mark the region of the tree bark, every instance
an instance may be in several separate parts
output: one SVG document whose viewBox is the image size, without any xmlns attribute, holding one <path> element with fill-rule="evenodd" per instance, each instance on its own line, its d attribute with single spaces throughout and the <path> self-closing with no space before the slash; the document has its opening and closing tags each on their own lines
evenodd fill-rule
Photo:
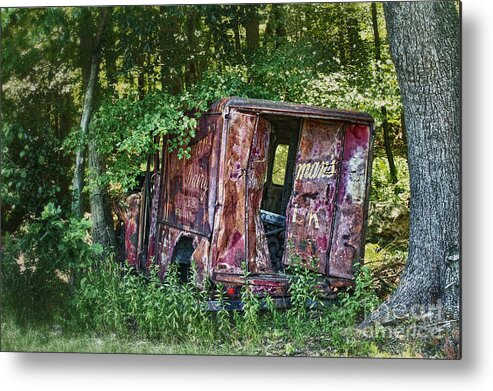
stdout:
<svg viewBox="0 0 493 391">
<path fill-rule="evenodd" d="M 89 182 L 89 197 L 92 222 L 93 220 L 92 233 L 93 243 L 101 245 L 104 251 L 101 255 L 101 260 L 104 260 L 106 256 L 114 254 L 116 249 L 116 240 L 112 215 L 107 186 L 106 182 L 102 182 L 101 179 L 106 172 L 106 165 L 104 157 L 99 153 L 96 132 L 90 132 L 88 144 Z M 108 8 L 103 8 L 101 12 L 101 16 L 95 48 L 93 54 L 92 64 L 94 67 L 94 79 L 90 79 L 93 84 L 93 89 L 97 86 L 98 78 L 99 62 L 101 58 L 102 48 L 101 32 L 104 31 L 108 13 Z M 95 104 L 92 100 L 90 113 Z M 93 74 L 93 68 L 91 68 L 91 78 Z M 87 127 L 91 118 L 89 117 Z"/>
<path fill-rule="evenodd" d="M 82 75 L 82 86 L 84 92 L 87 88 L 87 85 L 89 80 L 91 68 L 91 54 L 94 45 L 93 28 L 91 10 L 89 7 L 82 7 L 78 34 L 79 36 L 79 45 L 78 49 L 79 59 L 79 63 L 81 67 Z"/>
<path fill-rule="evenodd" d="M 85 141 L 88 131 L 94 103 L 94 96 L 98 75 L 101 55 L 100 50 L 100 42 L 107 14 L 107 8 L 102 8 L 101 15 L 95 40 L 95 44 L 91 57 L 91 64 L 90 71 L 85 92 L 83 108 L 80 124 L 79 137 L 79 144 L 76 150 L 76 154 L 74 174 L 72 184 L 72 212 L 75 217 L 81 218 L 83 214 L 82 192 L 84 184 L 85 146 Z"/>
<path fill-rule="evenodd" d="M 241 49 L 240 30 L 240 22 L 238 16 L 239 15 L 236 15 L 234 21 L 233 31 L 234 35 L 234 44 L 236 53 L 239 57 L 241 54 Z"/>
<path fill-rule="evenodd" d="M 389 165 L 390 178 L 393 183 L 397 183 L 397 170 L 394 161 L 390 137 L 390 129 L 387 117 L 387 110 L 385 106 L 380 107 L 383 120 L 382 123 L 383 137 L 386 154 Z M 382 81 L 380 61 L 381 63 L 381 50 L 380 37 L 378 28 L 378 24 L 376 3 L 371 3 L 372 20 L 372 24 L 374 36 L 375 56 L 377 71 L 377 83 L 381 83 Z"/>
<path fill-rule="evenodd" d="M 97 150 L 97 137 L 89 137 L 88 159 L 89 161 L 90 199 L 91 216 L 93 221 L 92 232 L 92 238 L 93 242 L 101 245 L 104 251 L 101 255 L 101 260 L 104 260 L 106 256 L 114 254 L 116 250 L 116 240 L 110 202 L 106 183 L 100 183 L 100 178 L 105 174 L 106 168 L 105 159 Z"/>
<path fill-rule="evenodd" d="M 282 4 L 272 4 L 271 13 L 270 11 L 268 22 L 265 31 L 263 41 L 264 46 L 268 45 L 268 43 L 273 42 L 276 49 L 280 48 L 281 45 L 286 41 L 287 33 L 285 22 L 285 6 Z"/>
<path fill-rule="evenodd" d="M 406 121 L 411 198 L 410 205 L 410 234 L 408 259 L 400 284 L 389 300 L 366 322 L 384 319 L 390 313 L 391 317 L 415 311 L 413 306 L 442 305 L 446 315 L 458 316 L 459 287 L 460 185 L 460 37 L 459 20 L 454 2 L 390 2 L 384 4 L 385 15 L 392 57 L 396 68 L 402 97 Z"/>
<path fill-rule="evenodd" d="M 160 62 L 161 90 L 173 94 L 178 94 L 182 88 L 182 73 L 180 65 L 180 56 L 178 43 L 176 38 L 180 33 L 180 27 L 179 18 L 172 12 L 168 13 L 170 7 L 164 6 L 160 6 L 160 21 L 159 28 L 160 50 Z"/>
<path fill-rule="evenodd" d="M 3 69 L 2 68 L 2 60 L 3 56 L 0 55 L 0 131 L 2 131 L 2 137 L 0 137 L 0 167 L 3 167 L 3 122 L 2 97 L 3 93 L 2 74 Z M 0 6 L 0 53 L 3 53 L 2 44 L 3 39 L 2 30 L 2 9 Z M 3 218 L 2 207 L 2 197 L 0 197 L 0 232 L 5 232 L 2 229 L 2 222 Z M 3 235 L 0 235 L 0 267 L 3 257 Z M 0 168 L 0 187 L 2 184 L 2 171 Z M 1 282 L 0 285 L 1 288 Z"/>
<path fill-rule="evenodd" d="M 259 47 L 259 23 L 258 14 L 257 10 L 256 5 L 249 5 L 245 22 L 246 36 L 247 58 L 252 56 L 252 55 Z"/>
<path fill-rule="evenodd" d="M 113 95 L 116 91 L 117 79 L 117 69 L 115 48 L 116 42 L 116 37 L 114 32 L 112 28 L 113 22 L 113 10 L 110 6 L 108 10 L 108 15 L 106 25 L 107 26 L 104 37 L 105 45 L 105 64 L 106 76 L 110 91 Z"/>
<path fill-rule="evenodd" d="M 185 79 L 185 83 L 187 87 L 191 86 L 198 78 L 199 73 L 199 67 L 197 57 L 197 42 L 196 31 L 198 28 L 199 19 L 199 15 L 194 7 L 191 9 L 187 19 L 186 26 L 186 32 L 187 40 L 189 47 L 189 58 L 186 67 Z"/>
</svg>

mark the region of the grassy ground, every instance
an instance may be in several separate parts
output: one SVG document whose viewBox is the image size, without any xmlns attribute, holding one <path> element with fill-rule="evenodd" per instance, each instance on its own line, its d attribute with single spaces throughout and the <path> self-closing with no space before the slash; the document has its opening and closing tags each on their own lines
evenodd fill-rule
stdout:
<svg viewBox="0 0 493 391">
<path fill-rule="evenodd" d="M 181 341 L 168 341 L 128 335 L 123 336 L 108 332 L 99 333 L 64 331 L 61 326 L 32 325 L 28 326 L 19 326 L 11 319 L 3 319 L 1 331 L 1 351 L 112 353 L 169 354 L 212 355 L 249 355 L 274 356 L 342 357 L 353 356 L 381 358 L 422 358 L 449 359 L 458 357 L 458 335 L 453 332 L 443 332 L 439 337 L 421 338 L 413 338 L 413 333 L 404 333 L 395 339 L 395 328 L 386 327 L 387 336 L 382 336 L 382 329 L 379 336 L 371 336 L 357 335 L 356 329 L 352 330 L 344 342 L 348 346 L 333 343 L 332 336 L 312 332 L 300 339 L 293 338 L 286 332 L 273 329 L 265 330 L 262 336 L 255 340 L 242 339 L 235 335 L 229 340 L 204 340 L 194 336 Z"/>
</svg>

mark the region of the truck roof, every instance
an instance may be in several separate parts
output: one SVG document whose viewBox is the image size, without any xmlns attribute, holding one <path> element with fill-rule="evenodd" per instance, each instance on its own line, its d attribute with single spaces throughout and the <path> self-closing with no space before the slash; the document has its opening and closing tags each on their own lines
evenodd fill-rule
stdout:
<svg viewBox="0 0 493 391">
<path fill-rule="evenodd" d="M 372 125 L 374 121 L 372 117 L 367 113 L 348 110 L 332 109 L 308 105 L 281 102 L 265 100 L 234 97 L 220 99 L 210 106 L 209 113 L 223 113 L 229 108 L 235 108 L 241 110 L 253 111 L 262 114 L 267 114 L 275 116 L 290 116 L 348 121 L 348 122 Z"/>
</svg>

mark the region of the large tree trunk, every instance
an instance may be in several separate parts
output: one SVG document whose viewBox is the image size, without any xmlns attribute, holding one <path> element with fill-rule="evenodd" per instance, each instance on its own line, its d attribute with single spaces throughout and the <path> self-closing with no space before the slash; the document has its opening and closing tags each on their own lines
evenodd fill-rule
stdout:
<svg viewBox="0 0 493 391">
<path fill-rule="evenodd" d="M 459 242 L 460 224 L 459 220 L 460 184 L 459 180 L 460 162 L 460 38 L 459 19 L 454 2 L 390 2 L 384 4 L 385 14 L 392 56 L 397 72 L 405 112 L 409 163 L 411 196 L 410 207 L 410 235 L 408 259 L 401 281 L 395 293 L 371 318 L 381 320 L 389 311 L 393 315 L 412 312 L 416 305 L 427 306 L 441 304 L 445 307 L 446 313 L 457 316 L 459 295 Z"/>
<path fill-rule="evenodd" d="M 0 130 L 3 133 L 2 96 L 3 92 L 2 75 L 2 60 L 3 56 L 0 56 Z M 3 38 L 2 33 L 2 11 L 0 6 L 0 53 L 3 53 L 2 48 L 2 42 Z M 3 135 L 0 139 L 0 167 L 3 167 Z M 3 217 L 2 208 L 2 197 L 0 197 L 0 232 L 2 232 L 2 221 Z M 2 239 L 3 235 L 0 235 L 0 263 L 3 256 L 3 244 Z M 0 185 L 2 182 L 2 171 L 0 168 Z"/>
</svg>

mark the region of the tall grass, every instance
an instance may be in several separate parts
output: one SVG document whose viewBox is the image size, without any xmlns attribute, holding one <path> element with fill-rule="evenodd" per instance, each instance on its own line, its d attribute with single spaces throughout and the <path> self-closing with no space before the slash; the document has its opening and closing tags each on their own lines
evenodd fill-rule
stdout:
<svg viewBox="0 0 493 391">
<path fill-rule="evenodd" d="M 325 356 L 399 356 L 403 354 L 419 357 L 421 346 L 409 345 L 396 350 L 395 344 L 382 337 L 379 330 L 371 336 L 362 335 L 355 326 L 379 303 L 370 273 L 365 267 L 360 268 L 354 289 L 340 294 L 338 299 L 327 304 L 313 296 L 320 278 L 318 274 L 310 270 L 301 262 L 293 262 L 290 292 L 293 306 L 287 310 L 277 309 L 272 298 L 258 296 L 246 285 L 241 292 L 243 311 L 227 311 L 224 306 L 217 312 L 206 311 L 205 301 L 212 295 L 222 304 L 226 299 L 223 286 L 210 287 L 206 290 L 197 289 L 193 282 L 184 284 L 179 282 L 178 272 L 175 266 L 169 267 L 166 280 L 160 281 L 158 269 L 152 269 L 146 276 L 135 273 L 131 268 L 123 269 L 113 262 L 105 262 L 86 269 L 65 306 L 63 313 L 48 322 L 20 324 L 2 308 L 2 350 L 125 352 L 184 354 L 308 355 Z M 1 299 L 4 304 L 15 302 Z M 4 291 L 2 297 L 8 296 L 9 292 Z"/>
</svg>

